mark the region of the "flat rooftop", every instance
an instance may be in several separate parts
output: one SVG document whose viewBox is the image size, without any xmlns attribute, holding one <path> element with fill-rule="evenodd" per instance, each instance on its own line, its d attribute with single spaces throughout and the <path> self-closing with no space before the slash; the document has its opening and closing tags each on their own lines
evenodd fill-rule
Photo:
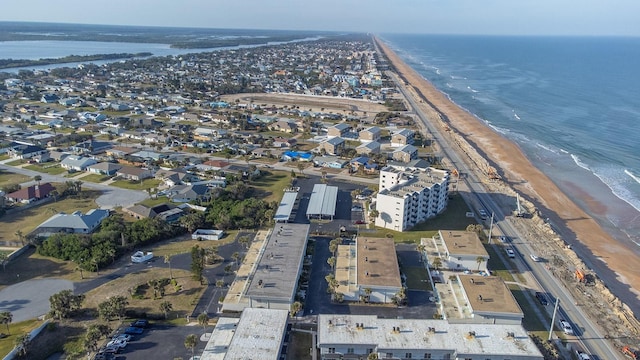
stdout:
<svg viewBox="0 0 640 360">
<path fill-rule="evenodd" d="M 441 184 L 446 179 L 448 179 L 449 175 L 448 171 L 431 168 L 427 168 L 426 170 L 401 170 L 388 166 L 380 172 L 389 172 L 399 174 L 402 176 L 399 183 L 387 189 L 381 190 L 380 193 L 396 197 L 404 197 L 412 194 L 416 192 L 421 192 L 425 188 L 431 188 L 432 186 Z"/>
<path fill-rule="evenodd" d="M 521 325 L 499 324 L 475 324 L 469 323 L 451 324 L 445 320 L 421 319 L 384 319 L 378 318 L 374 315 L 347 315 L 319 314 L 318 319 L 318 346 L 339 345 L 343 344 L 364 345 L 377 344 L 377 352 L 383 352 L 387 349 L 438 349 L 451 350 L 468 357 L 486 355 L 500 355 L 506 358 L 537 359 L 542 360 L 543 356 Z M 355 323 L 360 323 L 364 324 L 364 329 L 357 329 Z M 393 327 L 399 327 L 400 331 L 393 332 Z M 469 336 L 469 332 L 476 332 L 474 337 Z M 514 336 L 507 336 L 510 332 Z"/>
<path fill-rule="evenodd" d="M 440 230 L 439 233 L 449 253 L 453 255 L 468 255 L 489 256 L 480 239 L 477 233 L 468 231 L 458 231 Z"/>
<path fill-rule="evenodd" d="M 394 240 L 393 239 L 383 238 L 376 238 L 358 237 L 356 241 L 357 271 L 357 281 L 359 286 L 375 286 L 402 287 Z"/>
<path fill-rule="evenodd" d="M 306 213 L 308 217 L 316 215 L 325 216 L 335 216 L 337 199 L 338 187 L 334 186 L 329 186 L 325 184 L 315 184 L 311 194 Z"/>
<path fill-rule="evenodd" d="M 298 195 L 298 191 L 285 191 L 282 199 L 276 212 L 274 218 L 275 222 L 288 221 L 290 217 Z"/>
<path fill-rule="evenodd" d="M 284 301 L 292 301 L 298 278 L 298 271 L 301 267 L 305 252 L 310 225 L 306 224 L 277 223 L 271 234 L 265 241 L 255 265 L 255 270 L 250 279 L 250 283 L 246 292 L 246 297 L 257 299 L 266 299 Z"/>
<path fill-rule="evenodd" d="M 467 298 L 469 305 L 474 313 L 499 314 L 509 313 L 512 314 L 523 314 L 522 310 L 515 299 L 502 278 L 494 276 L 483 277 L 474 275 L 458 275 L 460 283 Z"/>
<path fill-rule="evenodd" d="M 201 357 L 201 360 L 245 359 L 260 360 L 278 360 L 288 317 L 288 311 L 282 310 L 247 308 L 243 312 L 240 318 L 231 318 L 223 317 L 219 318 L 217 323 Z"/>
</svg>

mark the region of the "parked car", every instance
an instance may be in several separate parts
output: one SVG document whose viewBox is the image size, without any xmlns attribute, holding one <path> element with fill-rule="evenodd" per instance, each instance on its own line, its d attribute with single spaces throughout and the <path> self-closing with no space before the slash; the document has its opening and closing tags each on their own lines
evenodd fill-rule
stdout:
<svg viewBox="0 0 640 360">
<path fill-rule="evenodd" d="M 578 360 L 591 360 L 590 356 L 582 351 L 576 350 L 576 353 Z"/>
<path fill-rule="evenodd" d="M 112 353 L 98 352 L 93 359 L 96 360 L 112 360 L 115 358 L 113 354 Z"/>
<path fill-rule="evenodd" d="M 359 224 L 365 224 L 365 221 L 363 220 L 358 220 L 354 221 L 354 224 L 358 225 Z"/>
<path fill-rule="evenodd" d="M 507 247 L 506 252 L 509 258 L 515 258 L 515 253 L 512 249 L 508 248 Z"/>
<path fill-rule="evenodd" d="M 574 332 L 572 327 L 567 320 L 560 320 L 560 325 L 562 329 L 563 332 L 568 335 L 574 335 Z"/>
<path fill-rule="evenodd" d="M 128 343 L 126 340 L 122 339 L 112 339 L 112 340 L 108 342 L 106 346 L 108 347 L 113 346 L 117 346 L 121 348 L 125 348 L 128 344 Z"/>
<path fill-rule="evenodd" d="M 541 292 L 537 292 L 536 291 L 535 296 L 538 300 L 543 306 L 547 306 L 548 305 L 548 301 L 545 295 Z"/>
<path fill-rule="evenodd" d="M 130 324 L 130 326 L 135 327 L 141 328 L 145 328 L 149 326 L 149 324 L 148 320 L 142 319 L 138 319 Z"/>
<path fill-rule="evenodd" d="M 99 353 L 112 354 L 116 354 L 120 352 L 122 348 L 118 346 L 113 345 L 111 346 L 107 346 L 103 348 L 99 351 Z"/>
<path fill-rule="evenodd" d="M 143 333 L 144 329 L 139 327 L 127 327 L 124 331 L 125 334 L 134 335 L 138 335 Z"/>
<path fill-rule="evenodd" d="M 500 242 L 505 243 L 507 243 L 509 241 L 508 237 L 504 236 L 500 236 Z"/>
<path fill-rule="evenodd" d="M 112 340 L 124 340 L 128 342 L 129 342 L 134 338 L 130 335 L 128 334 L 120 334 L 112 338 Z"/>
</svg>

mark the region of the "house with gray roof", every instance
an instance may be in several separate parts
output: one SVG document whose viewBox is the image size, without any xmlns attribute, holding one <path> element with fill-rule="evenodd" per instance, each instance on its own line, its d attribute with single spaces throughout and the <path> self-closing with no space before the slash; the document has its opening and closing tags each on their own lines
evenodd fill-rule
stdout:
<svg viewBox="0 0 640 360">
<path fill-rule="evenodd" d="M 136 181 L 140 181 L 147 178 L 151 178 L 152 174 L 150 170 L 137 167 L 129 166 L 124 166 L 117 170 L 116 175 L 124 179 Z"/>
<path fill-rule="evenodd" d="M 397 161 L 408 163 L 410 161 L 418 158 L 418 150 L 415 146 L 411 145 L 404 145 L 393 151 L 392 158 Z"/>
<path fill-rule="evenodd" d="M 119 170 L 122 168 L 122 165 L 116 163 L 104 162 L 99 163 L 88 166 L 88 171 L 92 173 L 111 176 L 115 174 Z"/>
<path fill-rule="evenodd" d="M 95 159 L 79 156 L 72 155 L 63 159 L 60 164 L 62 167 L 68 170 L 85 171 L 88 166 L 98 163 Z"/>
<path fill-rule="evenodd" d="M 392 134 L 391 139 L 391 146 L 396 147 L 402 146 L 404 145 L 413 144 L 414 140 L 415 132 L 409 129 L 404 128 Z"/>
<path fill-rule="evenodd" d="M 66 233 L 89 234 L 93 232 L 101 223 L 105 219 L 110 215 L 109 210 L 97 209 L 93 209 L 84 214 L 80 211 L 77 211 L 71 214 L 59 213 L 54 215 L 39 225 L 34 231 L 35 236 L 47 237 L 57 233 Z"/>
<path fill-rule="evenodd" d="M 210 196 L 210 188 L 205 185 L 176 185 L 166 191 L 168 197 L 174 202 L 188 202 L 199 199 L 204 200 L 208 200 Z"/>
<path fill-rule="evenodd" d="M 351 127 L 352 126 L 347 123 L 339 123 L 335 125 L 328 128 L 327 133 L 328 137 L 341 137 L 345 135 L 350 131 Z"/>
<path fill-rule="evenodd" d="M 375 141 L 369 141 L 371 142 L 364 143 L 356 147 L 356 153 L 362 155 L 376 154 L 380 153 L 381 145 L 379 142 Z"/>
<path fill-rule="evenodd" d="M 345 140 L 339 137 L 333 137 L 319 144 L 317 151 L 321 153 L 323 149 L 327 154 L 334 155 L 338 155 L 344 150 L 345 146 Z"/>
</svg>

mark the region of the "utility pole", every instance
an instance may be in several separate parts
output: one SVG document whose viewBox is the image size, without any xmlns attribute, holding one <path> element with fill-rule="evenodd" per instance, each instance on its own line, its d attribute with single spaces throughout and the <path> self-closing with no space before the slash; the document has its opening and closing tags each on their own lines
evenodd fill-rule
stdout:
<svg viewBox="0 0 640 360">
<path fill-rule="evenodd" d="M 489 234 L 488 237 L 488 244 L 492 244 L 492 230 L 494 217 L 494 213 L 492 212 L 490 224 Z"/>
<path fill-rule="evenodd" d="M 553 330 L 555 319 L 559 305 L 559 298 L 556 298 L 555 307 L 554 305 L 554 310 L 550 326 L 549 333 L 548 341 L 550 341 L 553 333 Z"/>
</svg>

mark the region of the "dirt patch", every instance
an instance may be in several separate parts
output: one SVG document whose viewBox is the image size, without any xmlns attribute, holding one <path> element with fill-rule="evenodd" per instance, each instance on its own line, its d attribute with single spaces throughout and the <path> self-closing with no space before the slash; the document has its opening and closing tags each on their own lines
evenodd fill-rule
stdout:
<svg viewBox="0 0 640 360">
<path fill-rule="evenodd" d="M 283 106 L 284 105 L 314 112 L 319 112 L 348 113 L 352 112 L 363 114 L 365 111 L 367 116 L 380 112 L 384 112 L 389 110 L 384 105 L 366 100 L 320 96 L 293 94 L 274 94 L 255 93 L 251 94 L 241 94 L 227 95 L 220 97 L 224 100 L 230 103 L 235 103 L 237 99 L 241 103 L 272 106 L 270 105 Z"/>
</svg>

